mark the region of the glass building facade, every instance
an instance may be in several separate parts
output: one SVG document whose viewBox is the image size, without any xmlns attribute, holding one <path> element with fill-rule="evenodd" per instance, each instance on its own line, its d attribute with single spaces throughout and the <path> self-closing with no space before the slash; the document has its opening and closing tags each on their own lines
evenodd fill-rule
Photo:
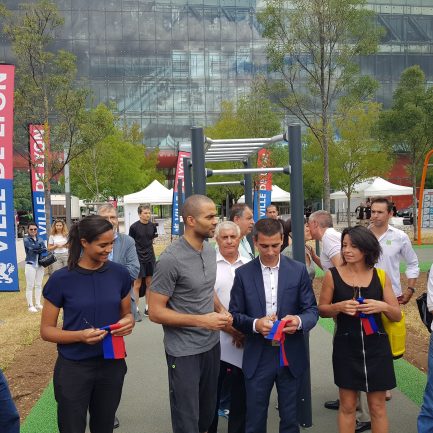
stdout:
<svg viewBox="0 0 433 433">
<path fill-rule="evenodd" d="M 191 125 L 207 126 L 217 119 L 222 100 L 236 98 L 248 91 L 252 79 L 256 73 L 266 73 L 265 41 L 261 38 L 256 13 L 261 6 L 253 0 L 177 0 L 169 2 L 162 0 L 55 0 L 66 23 L 56 36 L 53 48 L 69 50 L 77 56 L 79 76 L 85 80 L 93 92 L 95 102 L 116 102 L 120 115 L 130 123 L 137 122 L 142 128 L 147 146 L 175 147 L 177 142 L 189 141 Z M 377 55 L 360 58 L 361 73 L 371 75 L 380 81 L 378 100 L 389 105 L 401 72 L 408 66 L 419 64 L 424 70 L 429 81 L 433 81 L 433 0 L 376 0 L 368 6 L 378 13 L 378 21 L 387 30 Z M 9 45 L 3 34 L 0 38 L 0 60 L 13 62 Z M 9 9 L 16 9 L 17 1 L 3 1 Z"/>
</svg>

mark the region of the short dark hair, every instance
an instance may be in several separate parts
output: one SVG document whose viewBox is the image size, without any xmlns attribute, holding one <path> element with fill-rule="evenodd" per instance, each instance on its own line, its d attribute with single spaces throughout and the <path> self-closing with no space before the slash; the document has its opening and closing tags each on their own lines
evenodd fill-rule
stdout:
<svg viewBox="0 0 433 433">
<path fill-rule="evenodd" d="M 381 254 L 382 250 L 378 240 L 374 234 L 364 226 L 355 226 L 353 227 L 348 227 L 343 230 L 341 238 L 341 249 L 343 249 L 343 243 L 345 235 L 349 236 L 352 244 L 362 252 L 365 256 L 365 264 L 372 269 L 377 262 Z M 342 260 L 345 265 L 346 263 L 343 253 L 341 254 Z"/>
<path fill-rule="evenodd" d="M 140 215 L 141 214 L 143 210 L 151 210 L 151 208 L 149 204 L 142 204 L 144 205 L 139 205 L 137 211 L 138 211 L 138 215 Z"/>
<path fill-rule="evenodd" d="M 376 203 L 382 204 L 386 204 L 388 212 L 389 213 L 391 212 L 393 207 L 393 203 L 391 201 L 384 197 L 377 197 L 372 200 L 370 206 L 371 206 Z"/>
<path fill-rule="evenodd" d="M 247 204 L 243 203 L 237 203 L 233 205 L 230 211 L 230 218 L 229 216 L 230 221 L 234 221 L 234 218 L 237 217 L 242 217 L 245 210 L 250 207 Z"/>
<path fill-rule="evenodd" d="M 283 228 L 281 224 L 278 220 L 269 218 L 265 218 L 260 220 L 254 225 L 253 232 L 253 238 L 257 241 L 259 232 L 265 236 L 272 236 L 278 233 L 283 235 Z"/>
<path fill-rule="evenodd" d="M 27 229 L 31 226 L 37 226 L 35 227 L 39 228 L 38 224 L 36 222 L 32 221 L 28 223 L 27 228 Z"/>
</svg>

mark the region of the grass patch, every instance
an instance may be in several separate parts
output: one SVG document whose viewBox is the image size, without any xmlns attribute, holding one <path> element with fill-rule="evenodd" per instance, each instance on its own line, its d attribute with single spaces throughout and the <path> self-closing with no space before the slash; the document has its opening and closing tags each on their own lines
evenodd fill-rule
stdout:
<svg viewBox="0 0 433 433">
<path fill-rule="evenodd" d="M 45 390 L 40 398 L 37 402 L 21 427 L 21 433 L 53 433 L 58 432 L 57 423 L 57 405 L 54 396 L 53 384 L 51 381 L 49 385 Z"/>
<path fill-rule="evenodd" d="M 0 366 L 4 371 L 11 364 L 17 352 L 24 346 L 30 345 L 39 336 L 40 318 L 40 313 L 29 313 L 27 308 L 25 296 L 25 282 L 24 269 L 19 269 L 19 282 L 20 292 L 0 292 L 0 346 L 2 349 L 0 352 Z"/>
</svg>

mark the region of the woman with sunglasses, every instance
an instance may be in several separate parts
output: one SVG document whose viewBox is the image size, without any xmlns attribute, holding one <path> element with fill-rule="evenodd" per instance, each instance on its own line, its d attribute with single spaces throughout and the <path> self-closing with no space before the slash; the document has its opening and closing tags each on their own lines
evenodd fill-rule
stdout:
<svg viewBox="0 0 433 433">
<path fill-rule="evenodd" d="M 112 325 L 111 336 L 124 336 L 130 334 L 134 325 L 130 304 L 131 279 L 128 270 L 122 265 L 108 260 L 113 247 L 114 235 L 112 224 L 100 216 L 90 215 L 71 227 L 68 240 L 69 250 L 68 265 L 52 274 L 44 288 L 45 303 L 41 321 L 41 335 L 44 340 L 57 343 L 58 354 L 53 377 L 55 398 L 57 402 L 58 426 L 60 433 L 85 433 L 88 413 L 90 433 L 112 433 L 115 414 L 120 401 L 126 368 L 124 352 L 116 357 L 104 350 L 103 340 L 110 337 L 103 328 Z M 57 327 L 59 315 L 63 308 L 63 329 Z"/>
<path fill-rule="evenodd" d="M 400 307 L 392 289 L 390 280 L 386 275 L 384 288 L 374 267 L 381 253 L 381 249 L 377 239 L 368 229 L 362 226 L 345 228 L 342 234 L 341 252 L 343 265 L 331 269 L 325 274 L 319 301 L 319 312 L 322 317 L 336 318 L 336 329 L 333 342 L 333 354 L 332 358 L 335 384 L 339 387 L 340 403 L 338 417 L 339 433 L 353 433 L 355 429 L 355 422 L 357 395 L 360 390 L 366 392 L 371 418 L 372 433 L 387 433 L 389 429 L 385 401 L 386 391 L 396 386 L 392 355 L 387 334 L 385 333 L 381 318 L 383 312 L 390 321 L 399 321 L 401 317 Z"/>
<path fill-rule="evenodd" d="M 27 230 L 29 235 L 24 238 L 24 246 L 26 255 L 25 262 L 26 295 L 26 298 L 29 312 L 34 313 L 42 309 L 41 297 L 42 293 L 42 282 L 44 275 L 44 268 L 38 264 L 39 254 L 46 250 L 45 242 L 42 238 L 38 236 L 38 225 L 34 222 L 29 222 Z M 33 289 L 34 293 L 35 303 L 33 301 Z"/>
</svg>

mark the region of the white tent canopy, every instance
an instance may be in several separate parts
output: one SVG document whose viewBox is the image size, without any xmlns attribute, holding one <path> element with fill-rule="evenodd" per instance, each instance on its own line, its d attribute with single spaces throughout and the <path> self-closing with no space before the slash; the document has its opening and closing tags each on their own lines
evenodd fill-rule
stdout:
<svg viewBox="0 0 433 433">
<path fill-rule="evenodd" d="M 139 219 L 137 209 L 139 204 L 162 205 L 172 205 L 173 191 L 168 189 L 155 179 L 153 182 L 144 189 L 135 193 L 123 196 L 125 223 L 125 232 L 129 233 L 129 228 L 133 223 Z"/>
<path fill-rule="evenodd" d="M 394 184 L 385 180 L 379 177 L 374 179 L 373 183 L 364 190 L 365 197 L 384 196 L 394 196 L 413 195 L 413 188 L 411 187 Z"/>
<path fill-rule="evenodd" d="M 353 198 L 364 198 L 380 196 L 393 196 L 412 195 L 412 187 L 410 187 L 394 184 L 380 177 L 376 177 L 359 183 L 354 186 L 354 191 L 351 196 Z M 346 194 L 342 191 L 338 191 L 330 194 L 330 198 L 335 200 L 346 199 Z"/>
<path fill-rule="evenodd" d="M 282 189 L 276 185 L 272 185 L 271 202 L 290 202 L 290 193 Z M 244 195 L 243 195 L 239 198 L 238 203 L 244 203 L 245 199 Z"/>
<path fill-rule="evenodd" d="M 167 205 L 172 205 L 172 191 L 171 191 L 161 184 L 158 180 L 154 180 L 153 182 L 144 189 L 135 193 L 130 194 L 124 196 L 123 200 L 124 204 L 144 204 Z"/>
</svg>

